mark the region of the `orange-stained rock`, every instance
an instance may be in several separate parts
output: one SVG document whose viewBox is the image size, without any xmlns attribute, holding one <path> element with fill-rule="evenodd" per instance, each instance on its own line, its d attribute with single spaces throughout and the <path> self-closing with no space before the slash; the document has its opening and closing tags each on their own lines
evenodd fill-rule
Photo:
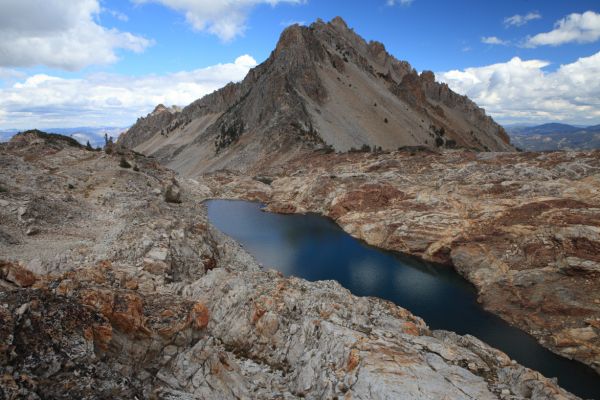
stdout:
<svg viewBox="0 0 600 400">
<path fill-rule="evenodd" d="M 407 321 L 403 323 L 403 332 L 411 335 L 416 336 L 420 335 L 421 333 L 420 329 L 412 322 Z"/>
<path fill-rule="evenodd" d="M 33 285 L 39 278 L 32 272 L 26 269 L 22 266 L 18 264 L 4 261 L 0 261 L 0 278 L 4 279 L 20 287 L 29 287 Z"/>
<path fill-rule="evenodd" d="M 353 191 L 346 193 L 338 200 L 333 204 L 329 214 L 330 217 L 336 219 L 349 212 L 356 211 L 375 211 L 383 209 L 390 206 L 392 202 L 405 199 L 406 195 L 401 191 L 388 184 L 377 184 L 371 183 L 364 185 Z"/>
<path fill-rule="evenodd" d="M 193 307 L 190 315 L 195 327 L 198 329 L 203 329 L 207 327 L 210 320 L 210 313 L 207 307 L 202 303 L 196 303 Z"/>
<path fill-rule="evenodd" d="M 266 313 L 266 309 L 261 305 L 259 304 L 255 304 L 254 307 L 251 318 L 251 322 L 254 324 Z"/>
<path fill-rule="evenodd" d="M 108 318 L 116 328 L 126 333 L 131 333 L 138 332 L 146 334 L 149 333 L 148 329 L 144 326 L 143 301 L 139 295 L 132 293 L 119 293 L 114 298 L 112 313 Z"/>
<path fill-rule="evenodd" d="M 348 359 L 346 367 L 346 371 L 349 372 L 353 371 L 359 365 L 360 361 L 359 351 L 356 349 L 352 349 L 348 357 Z"/>
</svg>

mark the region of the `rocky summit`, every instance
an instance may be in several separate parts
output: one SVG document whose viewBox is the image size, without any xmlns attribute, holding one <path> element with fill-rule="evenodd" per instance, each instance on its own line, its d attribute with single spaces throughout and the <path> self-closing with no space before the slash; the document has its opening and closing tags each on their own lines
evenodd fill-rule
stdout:
<svg viewBox="0 0 600 400">
<path fill-rule="evenodd" d="M 308 27 L 294 25 L 284 31 L 275 49 L 266 61 L 252 70 L 242 82 L 229 85 L 194 102 L 180 111 L 162 106 L 138 122 L 119 138 L 119 143 L 144 154 L 154 156 L 164 164 L 188 176 L 223 168 L 247 170 L 266 165 L 281 164 L 306 150 L 319 149 L 345 151 L 367 147 L 388 150 L 406 146 L 423 146 L 431 148 L 466 148 L 479 151 L 513 151 L 506 132 L 467 97 L 456 94 L 445 85 L 436 82 L 434 74 L 428 71 L 418 74 L 407 62 L 398 60 L 389 54 L 382 43 L 366 41 L 349 28 L 340 17 L 328 23 L 319 20 Z"/>
<path fill-rule="evenodd" d="M 353 222 L 353 218 L 387 204 L 415 204 L 415 213 L 426 211 L 412 195 L 391 187 L 375 197 L 365 183 L 350 184 L 349 164 L 342 162 L 331 174 L 276 178 L 271 186 L 246 178 L 218 175 L 195 180 L 181 178 L 152 159 L 113 145 L 102 152 L 89 150 L 58 136 L 29 131 L 0 146 L 0 399 L 78 398 L 83 399 L 259 399 L 330 398 L 363 399 L 577 399 L 548 378 L 524 367 L 474 337 L 429 329 L 424 321 L 392 303 L 374 298 L 357 298 L 333 281 L 311 283 L 261 269 L 249 254 L 209 225 L 202 200 L 219 196 L 237 196 L 272 199 L 272 208 L 296 210 L 318 207 L 286 193 L 289 188 L 304 184 L 314 188 L 309 192 L 351 232 L 378 230 L 382 225 Z M 405 161 L 396 154 L 378 158 L 363 156 L 346 160 L 360 166 L 360 174 L 385 174 Z M 357 195 L 356 209 L 342 199 Z M 569 269 L 589 277 L 589 267 Z M 320 195 L 312 183 L 327 181 Z M 441 197 L 442 191 L 429 191 L 425 198 Z M 439 212 L 439 219 L 455 212 L 447 209 Z M 395 243 L 403 237 L 398 224 Z M 354 190 L 341 191 L 343 181 Z M 322 197 L 339 199 L 333 205 Z"/>
</svg>

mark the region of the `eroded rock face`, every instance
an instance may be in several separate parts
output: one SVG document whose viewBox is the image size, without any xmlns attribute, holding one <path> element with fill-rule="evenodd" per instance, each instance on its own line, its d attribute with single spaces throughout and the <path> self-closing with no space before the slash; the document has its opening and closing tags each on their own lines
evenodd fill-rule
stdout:
<svg viewBox="0 0 600 400">
<path fill-rule="evenodd" d="M 0 181 L 9 191 L 0 193 L 2 230 L 18 241 L 0 243 L 0 336 L 0 396 L 4 398 L 162 398 L 167 399 L 302 398 L 327 398 L 486 399 L 512 398 L 576 399 L 536 372 L 527 369 L 474 338 L 441 331 L 431 332 L 423 321 L 406 310 L 379 299 L 355 297 L 332 281 L 312 283 L 262 270 L 242 248 L 210 227 L 200 201 L 215 195 L 209 187 L 217 178 L 200 181 L 179 180 L 184 192 L 181 205 L 165 202 L 160 189 L 173 180 L 173 174 L 143 157 L 135 159 L 140 171 L 119 168 L 119 153 L 109 155 L 67 147 L 47 147 L 40 141 L 34 151 L 26 146 L 0 145 Z M 240 183 L 254 188 L 254 195 L 268 197 L 281 188 L 277 178 L 271 187 L 257 181 Z M 390 189 L 382 202 L 392 206 L 406 197 Z M 24 232 L 31 217 L 42 228 L 37 236 L 27 236 Z M 584 338 L 591 334 L 587 330 L 570 332 Z M 221 186 L 229 186 L 225 176 Z"/>
<path fill-rule="evenodd" d="M 267 185 L 242 175 L 221 173 L 207 178 L 217 197 L 255 199 L 265 202 L 271 211 L 286 213 L 316 212 L 332 218 L 350 234 L 378 247 L 416 255 L 431 261 L 454 265 L 458 271 L 478 288 L 480 299 L 486 308 L 532 334 L 545 346 L 562 355 L 579 360 L 600 371 L 600 152 L 534 154 L 530 153 L 478 154 L 459 151 L 439 154 L 415 150 L 376 155 L 370 154 L 316 155 L 299 159 L 288 167 L 264 172 L 273 181 Z"/>
</svg>

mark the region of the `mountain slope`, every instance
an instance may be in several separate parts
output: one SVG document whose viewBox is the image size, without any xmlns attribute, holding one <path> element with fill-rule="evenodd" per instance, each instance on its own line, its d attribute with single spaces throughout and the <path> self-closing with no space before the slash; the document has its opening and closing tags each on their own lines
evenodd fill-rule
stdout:
<svg viewBox="0 0 600 400">
<path fill-rule="evenodd" d="M 365 41 L 351 30 L 341 18 L 336 18 L 329 23 L 318 21 L 309 27 L 291 26 L 283 32 L 276 48 L 265 62 L 252 70 L 242 82 L 229 85 L 189 105 L 180 112 L 163 108 L 140 120 L 118 141 L 122 144 L 158 158 L 171 167 L 186 175 L 224 168 L 245 170 L 284 161 L 302 151 L 330 146 L 339 151 L 345 151 L 365 145 L 393 150 L 401 146 L 464 147 L 480 150 L 512 151 L 506 132 L 470 100 L 451 91 L 447 85 L 436 83 L 432 72 L 424 72 L 419 75 L 407 62 L 399 61 L 389 54 L 381 43 Z"/>
</svg>

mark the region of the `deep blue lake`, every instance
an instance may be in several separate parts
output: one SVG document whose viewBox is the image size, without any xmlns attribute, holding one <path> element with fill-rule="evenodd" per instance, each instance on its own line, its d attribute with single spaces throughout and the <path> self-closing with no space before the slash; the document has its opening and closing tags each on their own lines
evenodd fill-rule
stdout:
<svg viewBox="0 0 600 400">
<path fill-rule="evenodd" d="M 432 329 L 443 329 L 462 334 L 470 334 L 503 351 L 523 365 L 541 372 L 548 377 L 557 377 L 560 385 L 573 393 L 585 398 L 600 399 L 600 376 L 584 365 L 561 357 L 544 348 L 532 337 L 485 310 L 478 304 L 475 288 L 450 267 L 435 264 L 397 253 L 376 249 L 350 236 L 329 219 L 314 214 L 302 215 L 281 215 L 263 212 L 260 204 L 242 201 L 211 200 L 206 202 L 210 222 L 221 231 L 237 241 L 265 267 L 281 271 L 284 275 L 300 277 L 310 281 L 325 280 L 335 280 L 357 296 L 373 296 L 389 300 L 423 318 Z"/>
</svg>

